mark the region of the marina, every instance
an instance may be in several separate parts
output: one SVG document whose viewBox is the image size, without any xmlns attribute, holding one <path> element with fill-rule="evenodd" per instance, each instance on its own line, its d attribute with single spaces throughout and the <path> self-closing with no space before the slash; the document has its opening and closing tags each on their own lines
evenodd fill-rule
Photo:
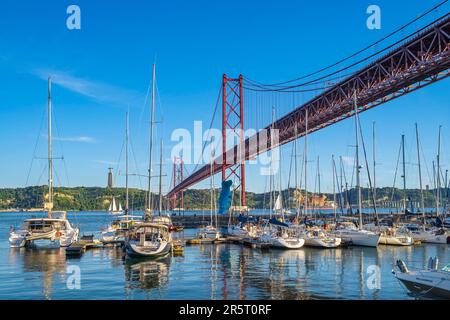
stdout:
<svg viewBox="0 0 450 320">
<path fill-rule="evenodd" d="M 450 0 L 436 0 L 432 7 L 393 4 L 369 5 L 330 4 L 331 10 L 323 13 L 316 3 L 280 5 L 268 2 L 255 6 L 240 2 L 242 13 L 255 12 L 251 19 L 196 3 L 178 3 L 188 13 L 182 17 L 161 3 L 144 2 L 127 11 L 116 2 L 111 8 L 111 21 L 121 21 L 122 29 L 112 24 L 106 29 L 97 21 L 106 21 L 102 11 L 93 10 L 81 29 L 81 8 L 75 4 L 67 8 L 66 30 L 55 27 L 54 9 L 46 8 L 52 33 L 40 24 L 28 35 L 13 21 L 9 48 L 22 48 L 23 54 L 14 60 L 9 49 L 0 59 L 0 67 L 8 76 L 0 103 L 0 117 L 7 120 L 0 130 L 0 147 L 5 151 L 0 159 L 0 300 L 450 300 L 450 113 L 448 108 L 450 65 Z M 220 314 L 221 309 L 184 305 L 178 314 Z M 361 29 L 347 23 L 353 20 L 346 14 L 368 14 Z M 225 43 L 224 28 L 236 31 Z M 5 6 L 17 13 L 24 11 L 12 3 Z M 0 20 L 14 17 L 0 10 Z M 339 37 L 330 32 L 342 24 Z M 254 309 L 270 312 L 271 304 Z M 33 44 L 35 51 L 23 48 L 23 43 Z M 341 21 L 335 21 L 334 11 L 343 15 Z"/>
<path fill-rule="evenodd" d="M 123 260 L 123 251 L 117 247 L 88 250 L 80 257 L 67 258 L 64 248 L 48 250 L 10 249 L 7 244 L 7 234 L 3 231 L 0 235 L 0 299 L 183 299 L 187 294 L 194 299 L 396 299 L 414 299 L 392 274 L 392 270 L 396 269 L 396 260 L 401 259 L 408 262 L 408 268 L 422 268 L 427 265 L 429 256 L 439 256 L 442 267 L 449 263 L 449 246 L 431 244 L 411 247 L 381 246 L 377 248 L 351 247 L 324 250 L 305 247 L 295 251 L 271 250 L 261 250 L 238 244 L 225 243 L 184 246 L 184 255 L 171 257 L 156 261 L 139 259 L 132 261 Z M 81 228 L 87 233 L 95 233 L 109 219 L 105 212 L 77 214 Z M 71 271 L 71 266 L 80 266 L 82 290 L 67 290 L 66 283 Z M 371 280 L 372 272 L 366 268 L 372 265 L 381 267 L 381 286 L 377 289 L 369 289 L 365 283 Z M 8 213 L 0 213 L 2 231 L 16 219 Z M 183 238 L 194 238 L 196 230 L 186 229 Z M 26 285 L 28 290 L 24 293 L 20 288 Z"/>
</svg>

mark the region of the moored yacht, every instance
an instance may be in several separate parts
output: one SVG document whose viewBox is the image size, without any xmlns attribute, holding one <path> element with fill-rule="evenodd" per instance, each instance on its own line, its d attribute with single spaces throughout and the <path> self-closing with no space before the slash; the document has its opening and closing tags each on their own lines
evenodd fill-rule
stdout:
<svg viewBox="0 0 450 320">
<path fill-rule="evenodd" d="M 411 231 L 412 235 L 412 237 L 416 240 L 427 243 L 442 244 L 450 244 L 450 235 L 449 231 L 444 228 L 438 228 L 434 227 L 434 228 L 427 229 L 419 228 L 416 229 Z"/>
<path fill-rule="evenodd" d="M 345 242 L 351 245 L 373 247 L 377 247 L 380 239 L 380 234 L 367 230 L 357 228 L 354 223 L 350 222 L 342 222 L 337 225 L 333 233 L 340 238 Z"/>
<path fill-rule="evenodd" d="M 305 240 L 299 236 L 297 230 L 293 229 L 286 223 L 273 218 L 268 221 L 262 234 L 259 236 L 258 241 L 268 244 L 275 248 L 286 249 L 299 249 L 305 244 Z"/>
<path fill-rule="evenodd" d="M 166 225 L 146 222 L 146 223 L 137 224 L 128 234 L 125 240 L 125 248 L 127 256 L 132 257 L 158 257 L 165 256 L 170 253 L 172 246 L 172 239 L 168 228 Z"/>
<path fill-rule="evenodd" d="M 53 164 L 52 141 L 52 113 L 51 90 L 51 80 L 49 77 L 48 82 L 48 200 L 43 204 L 48 213 L 46 218 L 33 218 L 25 220 L 22 227 L 17 231 L 11 227 L 9 241 L 11 247 L 20 247 L 36 245 L 36 246 L 65 247 L 70 245 L 74 242 L 78 240 L 79 233 L 79 229 L 72 226 L 68 219 L 66 211 L 53 211 Z"/>
<path fill-rule="evenodd" d="M 367 224 L 363 227 L 366 229 L 380 234 L 379 244 L 387 245 L 404 246 L 409 246 L 414 244 L 414 240 L 412 236 L 408 230 L 403 227 L 399 228 L 392 226 L 393 227 L 383 226 L 378 226 L 374 224 Z"/>
<path fill-rule="evenodd" d="M 255 238 L 258 236 L 257 219 L 247 216 L 241 214 L 238 216 L 238 220 L 236 224 L 229 224 L 227 231 L 227 234 L 234 237 L 241 238 Z"/>
<path fill-rule="evenodd" d="M 37 246 L 52 247 L 65 247 L 69 246 L 78 239 L 80 229 L 72 227 L 66 216 L 66 212 L 62 211 L 48 212 L 48 217 L 44 218 L 38 218 L 26 219 L 21 229 L 10 233 L 9 242 L 11 247 Z"/>
<path fill-rule="evenodd" d="M 101 240 L 105 243 L 109 243 L 124 242 L 125 240 L 126 233 L 130 230 L 137 224 L 143 222 L 142 216 L 128 215 L 123 215 L 125 216 L 120 216 L 113 220 L 107 228 L 101 232 Z"/>
<path fill-rule="evenodd" d="M 320 228 L 316 227 L 310 230 L 306 230 L 302 236 L 305 241 L 305 246 L 324 248 L 334 248 L 338 247 L 341 243 L 341 238 L 331 234 Z"/>
<path fill-rule="evenodd" d="M 356 155 L 355 159 L 356 175 L 356 184 L 358 204 L 358 217 L 359 215 L 358 227 L 353 223 L 338 224 L 333 233 L 344 241 L 350 244 L 358 246 L 377 247 L 380 239 L 380 234 L 367 230 L 363 230 L 362 205 L 362 195 L 360 179 L 360 172 L 359 147 L 359 142 L 360 126 L 358 112 L 356 90 L 354 96 L 354 108 L 355 122 L 356 136 L 355 134 L 356 142 Z"/>
</svg>

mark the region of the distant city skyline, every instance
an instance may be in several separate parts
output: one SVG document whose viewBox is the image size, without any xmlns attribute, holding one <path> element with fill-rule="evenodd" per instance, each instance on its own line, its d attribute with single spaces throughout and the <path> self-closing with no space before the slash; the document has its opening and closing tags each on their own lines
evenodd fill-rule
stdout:
<svg viewBox="0 0 450 320">
<path fill-rule="evenodd" d="M 159 143 L 164 139 L 164 193 L 171 187 L 172 162 L 171 151 L 176 142 L 170 140 L 174 130 L 182 128 L 193 131 L 195 121 L 202 121 L 204 130 L 209 128 L 223 73 L 233 76 L 243 75 L 267 84 L 292 79 L 331 64 L 378 40 L 430 8 L 434 4 L 417 0 L 407 1 L 376 1 L 382 12 L 382 26 L 380 30 L 369 30 L 366 26 L 366 9 L 372 1 L 350 1 L 343 3 L 311 3 L 241 2 L 232 0 L 229 5 L 220 8 L 208 1 L 110 2 L 106 7 L 90 1 L 79 1 L 83 19 L 81 30 L 68 30 L 65 25 L 67 4 L 30 1 L 4 1 L 0 6 L 0 68 L 2 75 L 0 99 L 0 146 L 3 151 L 0 161 L 0 188 L 46 184 L 46 161 L 35 159 L 29 173 L 33 153 L 37 158 L 46 156 L 46 131 L 47 77 L 52 76 L 55 120 L 54 157 L 64 156 L 64 161 L 55 160 L 56 186 L 106 186 L 109 166 L 114 168 L 116 186 L 125 186 L 123 149 L 126 111 L 130 113 L 131 150 L 130 157 L 131 187 L 146 188 L 145 174 L 148 166 L 149 99 L 148 90 L 151 79 L 151 66 L 155 61 L 157 70 L 156 127 L 153 161 L 155 171 L 159 165 Z M 433 187 L 433 162 L 437 152 L 438 127 L 442 125 L 441 167 L 443 174 L 450 168 L 450 109 L 450 83 L 447 79 L 362 113 L 361 118 L 370 169 L 372 162 L 372 123 L 376 122 L 377 140 L 377 186 L 392 187 L 402 133 L 406 136 L 406 175 L 408 188 L 418 188 L 417 162 L 414 124 L 418 123 L 421 136 L 424 186 Z M 312 191 L 318 188 L 316 180 L 316 159 L 320 159 L 321 191 L 332 192 L 331 156 L 342 156 L 349 182 L 354 158 L 354 119 L 348 119 L 309 135 L 308 189 Z M 260 193 L 268 190 L 267 177 L 259 174 L 259 166 L 248 164 L 247 169 L 247 191 Z M 281 178 L 282 187 L 293 186 L 293 174 L 289 177 L 292 143 L 282 147 Z M 249 115 L 249 124 L 269 125 L 270 110 L 261 109 L 262 116 Z M 283 115 L 310 98 L 305 94 L 296 104 L 279 106 L 276 115 Z M 429 21 L 449 11 L 447 5 L 430 17 Z M 398 168 L 396 186 L 401 188 L 401 167 Z M 365 164 L 362 169 L 362 185 L 367 185 Z M 210 182 L 204 180 L 194 188 L 208 188 Z M 298 140 L 299 158 L 303 153 L 303 139 Z M 186 165 L 187 173 L 191 173 L 196 165 Z M 217 117 L 214 126 L 220 129 Z M 239 4 L 239 12 L 232 9 Z M 159 182 L 155 178 L 153 190 Z"/>
</svg>

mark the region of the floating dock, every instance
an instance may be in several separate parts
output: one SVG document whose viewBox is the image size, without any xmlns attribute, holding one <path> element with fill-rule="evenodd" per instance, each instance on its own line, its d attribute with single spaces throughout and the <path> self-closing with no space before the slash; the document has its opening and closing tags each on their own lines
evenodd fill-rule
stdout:
<svg viewBox="0 0 450 320">
<path fill-rule="evenodd" d="M 77 242 L 73 243 L 68 247 L 66 249 L 66 255 L 74 256 L 79 255 L 81 255 L 86 251 L 90 249 L 98 248 L 102 248 L 103 247 L 103 243 L 99 240 L 95 239 L 93 235 L 89 235 L 91 236 L 82 236 L 82 238 Z"/>
</svg>

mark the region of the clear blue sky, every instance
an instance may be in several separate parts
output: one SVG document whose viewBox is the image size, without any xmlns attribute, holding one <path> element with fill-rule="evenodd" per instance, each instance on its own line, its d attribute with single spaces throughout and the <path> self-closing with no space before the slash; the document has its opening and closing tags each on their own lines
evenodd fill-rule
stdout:
<svg viewBox="0 0 450 320">
<path fill-rule="evenodd" d="M 0 140 L 0 187 L 19 187 L 25 185 L 36 138 L 40 137 L 36 156 L 45 157 L 45 123 L 40 131 L 42 116 L 46 106 L 46 76 L 51 75 L 56 78 L 53 94 L 59 141 L 55 141 L 55 156 L 65 155 L 69 182 L 60 160 L 55 165 L 61 185 L 105 186 L 108 166 L 116 167 L 123 141 L 125 113 L 129 109 L 134 154 L 131 171 L 144 173 L 147 161 L 148 104 L 144 107 L 145 96 L 151 76 L 151 66 L 156 56 L 159 97 L 156 118 L 165 122 L 158 125 L 157 139 L 163 136 L 165 143 L 165 172 L 170 175 L 172 170 L 169 158 L 171 145 L 170 134 L 177 128 L 192 129 L 194 120 L 204 121 L 204 127 L 208 127 L 223 72 L 233 76 L 241 73 L 249 78 L 269 83 L 294 78 L 334 62 L 373 42 L 420 14 L 438 1 L 405 0 L 399 1 L 360 0 L 350 1 L 160 1 L 101 1 L 81 0 L 67 1 L 3 0 L 0 5 Z M 370 134 L 372 120 L 377 122 L 378 140 L 378 185 L 392 186 L 401 133 L 405 133 L 407 141 L 408 185 L 412 187 L 417 185 L 414 137 L 414 123 L 419 121 L 427 164 L 431 173 L 431 161 L 436 153 L 438 124 L 443 125 L 443 170 L 449 167 L 450 98 L 448 79 L 364 113 L 362 118 L 367 138 Z M 322 190 L 331 190 L 330 162 L 331 154 L 353 157 L 353 121 L 348 120 L 310 136 L 310 159 L 321 156 Z M 371 4 L 380 5 L 382 12 L 382 30 L 367 30 L 366 25 L 366 8 Z M 70 31 L 66 28 L 66 9 L 72 3 L 81 7 L 82 30 Z M 249 191 L 263 191 L 267 179 L 258 176 L 256 166 L 249 166 L 247 181 Z M 36 159 L 27 185 L 45 184 L 45 174 L 40 178 L 46 162 Z M 133 177 L 132 186 L 144 188 L 145 182 Z M 309 179 L 313 188 L 315 164 L 311 162 Z M 284 159 L 289 159 L 290 145 L 283 149 Z M 116 185 L 124 185 L 124 176 L 118 175 Z M 282 167 L 286 172 L 290 163 L 284 160 Z M 439 11 L 441 15 L 449 9 L 447 5 Z M 164 185 L 168 188 L 169 180 L 165 178 Z M 197 187 L 205 187 L 208 183 L 201 183 Z M 159 156 L 155 151 L 155 163 Z M 123 173 L 123 157 L 120 166 Z"/>
</svg>

